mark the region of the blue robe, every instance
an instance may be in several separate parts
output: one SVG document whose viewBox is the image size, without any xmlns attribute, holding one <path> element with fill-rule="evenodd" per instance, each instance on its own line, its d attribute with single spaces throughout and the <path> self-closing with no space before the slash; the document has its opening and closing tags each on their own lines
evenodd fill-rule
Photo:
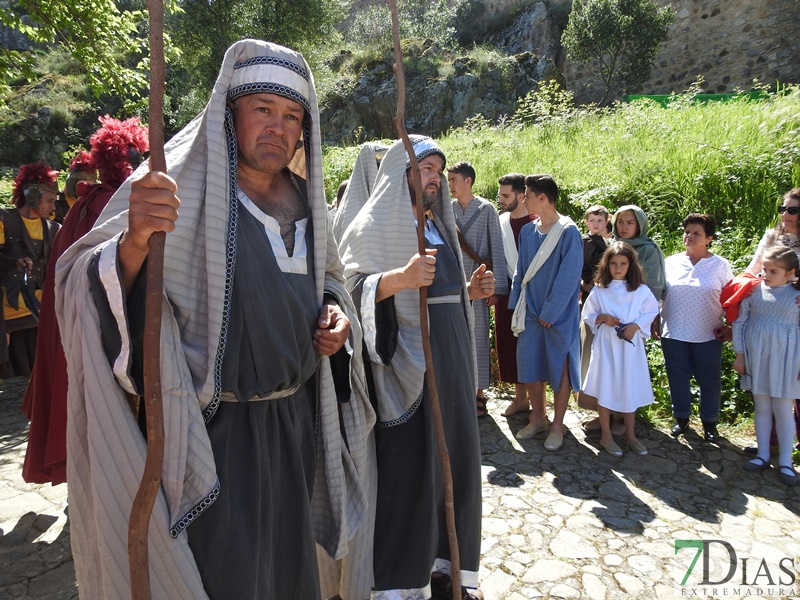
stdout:
<svg viewBox="0 0 800 600">
<path fill-rule="evenodd" d="M 555 392 L 559 390 L 565 360 L 569 359 L 568 368 L 571 388 L 576 391 L 580 390 L 580 311 L 578 303 L 581 273 L 583 266 L 583 246 L 580 232 L 574 227 L 568 227 L 563 232 L 556 247 L 537 273 L 527 285 L 527 312 L 524 331 L 519 335 L 517 350 L 518 379 L 524 384 L 547 380 Z M 509 298 L 509 309 L 515 308 L 519 298 L 521 282 L 530 264 L 546 237 L 534 222 L 523 226 L 520 235 L 519 256 Z M 538 323 L 539 318 L 552 325 L 547 329 Z"/>
</svg>

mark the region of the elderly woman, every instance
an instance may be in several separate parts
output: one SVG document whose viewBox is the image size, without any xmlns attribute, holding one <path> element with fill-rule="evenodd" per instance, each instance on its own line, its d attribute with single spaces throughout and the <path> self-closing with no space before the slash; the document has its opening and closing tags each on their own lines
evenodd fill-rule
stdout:
<svg viewBox="0 0 800 600">
<path fill-rule="evenodd" d="M 716 443 L 718 436 L 716 425 L 720 405 L 722 341 L 719 332 L 723 324 L 723 311 L 720 299 L 721 288 L 734 276 L 727 260 L 709 252 L 709 246 L 715 233 L 716 224 L 712 215 L 691 213 L 682 221 L 684 250 L 665 259 L 666 294 L 662 309 L 662 346 L 672 402 L 673 413 L 676 421 L 671 433 L 676 438 L 686 431 L 691 413 L 690 378 L 694 376 L 700 388 L 700 415 L 704 430 L 704 440 Z"/>
</svg>

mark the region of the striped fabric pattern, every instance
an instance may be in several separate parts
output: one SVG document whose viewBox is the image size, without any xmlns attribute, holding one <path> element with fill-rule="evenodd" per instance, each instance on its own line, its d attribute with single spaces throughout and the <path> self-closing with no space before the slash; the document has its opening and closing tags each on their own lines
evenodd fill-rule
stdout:
<svg viewBox="0 0 800 600">
<path fill-rule="evenodd" d="M 508 277 L 499 217 L 492 203 L 480 197 L 475 197 L 463 212 L 458 201 L 453 201 L 452 205 L 456 221 L 463 236 L 478 256 L 491 262 L 496 281 L 496 294 L 503 295 L 508 294 Z M 472 301 L 475 322 L 474 329 L 477 363 L 477 384 L 479 389 L 487 389 L 490 384 L 489 308 L 484 299 Z M 468 280 L 479 265 L 462 249 L 461 251 L 464 264 L 465 278 Z"/>
<path fill-rule="evenodd" d="M 333 231 L 335 238 L 339 240 L 347 226 L 353 221 L 358 213 L 368 201 L 371 194 L 378 171 L 377 157 L 385 155 L 388 147 L 378 142 L 370 142 L 362 145 L 358 155 L 345 192 L 337 209 L 333 222 Z"/>
<path fill-rule="evenodd" d="M 241 40 L 228 49 L 208 106 L 166 145 L 168 172 L 177 182 L 182 203 L 176 230 L 167 236 L 165 249 L 162 354 L 167 453 L 162 489 L 151 526 L 150 551 L 154 598 L 205 598 L 184 533 L 173 539 L 169 529 L 212 493 L 216 484 L 213 457 L 201 414 L 220 394 L 214 366 L 224 353 L 224 320 L 231 262 L 226 241 L 228 232 L 231 164 L 225 129 L 226 97 L 235 63 L 259 56 L 274 56 L 310 69 L 301 55 L 280 46 L 255 40 Z M 131 180 L 145 174 L 142 167 L 115 193 L 93 230 L 63 254 L 56 267 L 57 310 L 69 364 L 68 470 L 73 549 L 81 598 L 128 598 L 130 593 L 127 563 L 127 524 L 131 501 L 139 482 L 145 455 L 144 443 L 101 348 L 98 319 L 89 291 L 86 269 L 94 248 L 117 237 L 126 226 Z M 319 116 L 312 78 L 309 93 L 311 111 L 305 129 L 305 151 L 297 152 L 289 168 L 306 180 L 315 238 L 314 274 L 320 306 L 325 290 L 337 296 L 353 324 L 351 339 L 352 354 L 351 401 L 341 405 L 336 401 L 328 358 L 319 358 L 318 457 L 311 511 L 317 540 L 331 556 L 342 557 L 360 526 L 368 521 L 368 498 L 374 482 L 369 455 L 374 414 L 367 398 L 360 351 L 360 330 L 341 275 L 341 265 L 329 226 L 322 179 Z M 347 439 L 345 446 L 340 429 L 340 412 Z"/>
<path fill-rule="evenodd" d="M 771 288 L 763 282 L 753 289 L 751 296 L 743 300 L 739 307 L 738 319 L 732 324 L 733 344 L 734 351 L 745 355 L 745 373 L 741 378 L 741 388 L 774 398 L 800 398 L 800 311 L 797 304 L 800 293 L 792 284 Z"/>
<path fill-rule="evenodd" d="M 339 243 L 339 250 L 345 267 L 344 274 L 347 279 L 360 275 L 372 275 L 403 267 L 417 251 L 417 236 L 406 175 L 406 154 L 402 141 L 397 141 L 388 150 L 380 166 L 372 195 L 355 217 L 345 228 Z M 422 393 L 425 368 L 420 327 L 419 294 L 417 290 L 403 290 L 394 296 L 399 328 L 397 348 L 390 365 L 371 364 L 378 399 L 378 421 L 384 422 L 400 419 L 410 410 Z M 451 248 L 458 248 L 454 217 L 445 180 L 442 176 L 441 187 L 442 199 L 433 209 L 434 216 Z M 466 310 L 467 316 L 474 356 L 473 314 L 471 310 Z M 465 284 L 462 296 L 464 306 L 470 306 Z M 463 263 L 459 251 L 455 253 L 463 270 Z M 411 136 L 413 142 L 421 136 Z M 365 336 L 370 335 L 375 332 L 365 332 Z"/>
</svg>

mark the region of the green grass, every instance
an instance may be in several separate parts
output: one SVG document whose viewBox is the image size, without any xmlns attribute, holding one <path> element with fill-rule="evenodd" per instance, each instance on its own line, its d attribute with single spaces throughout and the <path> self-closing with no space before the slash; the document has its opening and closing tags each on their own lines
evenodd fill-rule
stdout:
<svg viewBox="0 0 800 600">
<path fill-rule="evenodd" d="M 601 110 L 592 107 L 558 111 L 529 125 L 521 125 L 512 116 L 498 124 L 477 118 L 439 140 L 451 163 L 468 159 L 478 172 L 474 193 L 489 198 L 496 198 L 498 177 L 509 172 L 552 173 L 563 190 L 558 209 L 582 223 L 585 208 L 599 202 L 612 210 L 624 204 L 636 203 L 646 210 L 651 224 L 650 234 L 668 255 L 682 250 L 680 222 L 690 212 L 708 212 L 716 217 L 719 231 L 711 249 L 731 261 L 735 274 L 744 270 L 765 228 L 775 223 L 781 196 L 786 190 L 800 185 L 800 87 L 794 85 L 761 101 L 736 100 L 724 103 L 693 104 L 687 96 L 678 98 L 666 109 L 648 101 Z M 720 419 L 733 426 L 752 416 L 752 398 L 738 388 L 738 379 L 730 367 L 734 356 L 728 344 L 723 357 L 723 396 Z M 650 342 L 647 348 L 656 400 L 647 417 L 660 420 L 672 413 L 660 345 Z M 324 154 L 327 195 L 332 198 L 340 181 L 348 177 L 359 148 L 330 147 Z"/>
<path fill-rule="evenodd" d="M 622 105 L 606 111 L 577 111 L 567 118 L 524 127 L 514 126 L 457 130 L 441 140 L 450 161 L 469 160 L 479 173 L 475 192 L 488 197 L 495 197 L 498 177 L 510 171 L 553 174 L 563 190 L 562 210 L 580 219 L 587 205 L 599 202 L 611 208 L 634 202 L 648 211 L 653 234 L 668 253 L 678 248 L 680 220 L 691 211 L 711 212 L 723 227 L 746 231 L 747 237 L 758 235 L 774 220 L 778 199 L 785 190 L 800 183 L 800 89 L 792 88 L 783 96 L 772 96 L 764 102 L 739 101 L 700 105 L 678 102 L 666 110 L 650 102 Z"/>
</svg>

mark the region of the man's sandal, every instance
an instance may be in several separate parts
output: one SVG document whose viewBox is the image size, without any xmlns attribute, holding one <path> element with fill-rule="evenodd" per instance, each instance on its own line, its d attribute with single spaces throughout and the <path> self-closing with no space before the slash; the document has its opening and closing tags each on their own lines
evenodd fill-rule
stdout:
<svg viewBox="0 0 800 600">
<path fill-rule="evenodd" d="M 477 418 L 481 418 L 485 417 L 488 413 L 487 411 L 485 398 L 476 397 Z"/>
</svg>

